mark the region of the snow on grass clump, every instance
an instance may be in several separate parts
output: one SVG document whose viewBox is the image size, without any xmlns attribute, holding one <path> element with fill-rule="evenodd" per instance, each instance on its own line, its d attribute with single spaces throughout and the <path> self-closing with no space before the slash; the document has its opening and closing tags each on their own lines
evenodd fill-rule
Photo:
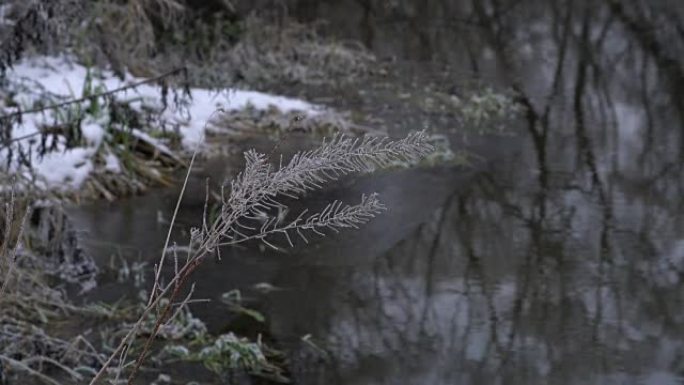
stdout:
<svg viewBox="0 0 684 385">
<path fill-rule="evenodd" d="M 9 163 L 10 148 L 0 147 L 0 167 L 8 168 L 9 173 L 18 173 L 29 179 L 35 179 L 36 187 L 57 190 L 77 190 L 97 167 L 112 173 L 122 172 L 122 165 L 119 159 L 108 149 L 100 154 L 100 161 L 94 161 L 100 149 L 107 146 L 107 139 L 113 132 L 107 107 L 84 111 L 97 100 L 91 99 L 77 105 L 68 106 L 63 109 L 49 110 L 37 113 L 24 113 L 19 124 L 14 125 L 11 132 L 12 146 L 16 159 L 16 151 L 20 146 L 25 153 L 31 154 L 31 167 L 20 166 L 15 159 Z M 0 88 L 0 115 L 4 116 L 19 111 L 90 96 L 140 82 L 142 79 L 125 74 L 124 79 L 117 78 L 112 72 L 90 69 L 73 61 L 68 56 L 55 57 L 41 57 L 26 59 L 16 64 L 6 75 L 7 82 Z M 137 113 L 151 110 L 160 112 L 158 119 L 174 129 L 184 149 L 191 150 L 201 143 L 208 121 L 217 110 L 239 110 L 248 107 L 263 109 L 275 107 L 284 112 L 297 111 L 310 115 L 319 114 L 320 108 L 304 101 L 259 92 L 234 89 L 218 92 L 202 89 L 190 89 L 191 98 L 184 99 L 181 108 L 163 105 L 161 88 L 150 84 L 145 84 L 114 94 L 115 100 L 124 102 Z M 41 137 L 37 133 L 73 118 L 74 113 L 83 119 L 80 123 L 81 141 L 74 147 L 73 142 L 69 147 L 64 136 L 48 136 L 50 151 L 42 156 L 37 156 Z M 153 145 L 162 153 L 172 153 L 159 138 L 144 132 L 140 128 L 135 128 L 128 133 Z"/>
<path fill-rule="evenodd" d="M 253 91 L 232 89 L 221 93 L 199 89 L 191 89 L 192 103 L 189 109 L 190 118 L 178 120 L 183 123 L 180 128 L 180 132 L 183 138 L 183 146 L 190 148 L 200 142 L 207 122 L 218 109 L 229 110 L 239 110 L 251 107 L 264 110 L 273 106 L 284 112 L 299 111 L 312 115 L 319 113 L 320 109 L 310 103 L 300 100 Z"/>
<path fill-rule="evenodd" d="M 76 189 L 80 187 L 93 169 L 93 163 L 91 159 L 94 152 L 93 148 L 75 148 L 60 152 L 54 152 L 48 153 L 38 162 L 34 163 L 34 170 L 36 174 L 43 178 L 38 182 L 46 184 L 41 186 L 45 188 L 58 187 L 64 190 Z"/>
</svg>

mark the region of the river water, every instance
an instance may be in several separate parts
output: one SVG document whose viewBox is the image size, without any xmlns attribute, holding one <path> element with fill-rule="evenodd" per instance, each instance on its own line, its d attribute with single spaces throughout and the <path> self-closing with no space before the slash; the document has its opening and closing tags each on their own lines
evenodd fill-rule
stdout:
<svg viewBox="0 0 684 385">
<path fill-rule="evenodd" d="M 472 166 L 422 168 L 348 178 L 306 199 L 307 206 L 338 198 L 353 201 L 364 192 L 377 191 L 390 209 L 359 232 L 346 232 L 282 254 L 251 247 L 224 251 L 221 261 L 209 261 L 196 272 L 197 297 L 217 299 L 225 291 L 240 289 L 248 304 L 266 315 L 266 323 L 256 326 L 214 302 L 192 308 L 216 331 L 260 332 L 288 354 L 288 371 L 296 384 L 684 384 L 684 36 L 682 4 L 664 1 L 419 1 L 357 2 L 299 1 L 294 8 L 301 19 L 326 17 L 340 38 L 358 38 L 399 69 L 382 82 L 394 82 L 410 93 L 419 86 L 449 92 L 472 79 L 516 92 L 523 111 L 503 135 L 472 136 L 458 144 L 479 155 Z M 149 261 L 156 260 L 166 229 L 157 217 L 171 214 L 177 190 L 170 189 L 110 204 L 99 203 L 70 210 L 88 248 L 103 262 L 112 252 Z M 364 83 L 337 93 L 323 89 L 300 91 L 314 99 L 344 94 L 330 103 L 333 107 L 359 109 L 378 116 L 394 134 L 424 125 L 437 130 L 450 127 L 451 114 L 404 107 L 379 87 Z M 203 177 L 228 178 L 240 167 L 239 161 L 224 159 L 211 161 L 193 174 L 194 185 L 181 212 L 178 236 L 202 213 Z M 324 353 L 301 340 L 306 334 Z M 274 290 L 258 290 L 263 282 Z"/>
</svg>

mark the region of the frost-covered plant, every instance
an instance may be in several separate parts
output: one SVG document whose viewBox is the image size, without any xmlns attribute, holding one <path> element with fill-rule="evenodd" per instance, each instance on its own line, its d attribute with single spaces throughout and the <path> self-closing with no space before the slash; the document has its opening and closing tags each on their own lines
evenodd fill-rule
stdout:
<svg viewBox="0 0 684 385">
<path fill-rule="evenodd" d="M 70 303 L 63 292 L 47 284 L 48 278 L 45 272 L 50 271 L 48 261 L 25 247 L 25 230 L 27 221 L 34 209 L 19 202 L 13 192 L 0 191 L 0 201 L 4 201 L 0 209 L 0 382 L 11 381 L 23 374 L 49 384 L 60 384 L 56 377 L 64 377 L 80 383 L 92 372 L 91 366 L 99 366 L 102 357 L 82 334 L 69 339 L 51 330 L 49 326 L 63 322 L 67 313 L 85 312 L 85 310 Z M 57 369 L 59 373 L 50 372 L 49 369 Z"/>
<path fill-rule="evenodd" d="M 347 206 L 338 201 L 328 204 L 323 210 L 312 213 L 305 210 L 290 218 L 282 218 L 277 212 L 287 207 L 283 202 L 283 198 L 298 198 L 307 192 L 322 188 L 324 184 L 348 173 L 373 171 L 378 168 L 389 167 L 399 161 L 415 162 L 432 152 L 426 132 L 417 132 L 395 141 L 374 137 L 355 139 L 340 135 L 312 150 L 299 152 L 286 162 L 281 159 L 278 166 L 272 165 L 266 155 L 250 150 L 245 155 L 246 163 L 243 171 L 222 189 L 220 211 L 210 223 L 207 218 L 207 201 L 202 226 L 191 231 L 190 247 L 182 258 L 172 247 L 168 254 L 170 230 L 159 264 L 155 266 L 155 279 L 147 306 L 139 319 L 91 382 L 93 384 L 105 374 L 108 368 L 137 335 L 150 314 L 156 310 L 157 320 L 153 328 L 148 330 L 146 342 L 129 375 L 130 384 L 146 357 L 153 341 L 166 323 L 174 318 L 178 298 L 194 270 L 208 257 L 220 254 L 220 247 L 239 244 L 251 240 L 258 240 L 271 247 L 278 248 L 270 237 L 277 235 L 282 236 L 290 246 L 294 235 L 308 242 L 307 234 L 325 235 L 326 231 L 337 231 L 347 228 L 357 228 L 385 209 L 376 194 L 364 195 L 359 203 Z M 167 254 L 172 255 L 175 274 L 166 285 L 161 283 L 161 273 Z M 175 217 L 188 180 L 187 176 L 174 213 Z M 181 308 L 192 296 L 192 288 L 184 300 L 180 302 Z M 119 363 L 120 367 L 128 366 L 122 358 Z"/>
<path fill-rule="evenodd" d="M 249 151 L 245 154 L 246 162 L 245 169 L 230 185 L 230 194 L 222 194 L 223 203 L 220 214 L 211 226 L 204 224 L 203 228 L 195 230 L 193 243 L 205 248 L 207 252 L 213 252 L 219 246 L 232 245 L 252 239 L 258 239 L 270 246 L 277 248 L 266 240 L 269 235 L 282 234 L 292 246 L 290 235 L 294 232 L 307 242 L 304 230 L 319 234 L 326 229 L 356 228 L 384 209 L 375 194 L 365 195 L 357 205 L 347 206 L 338 201 L 330 203 L 322 211 L 309 215 L 306 209 L 291 221 L 281 221 L 279 216 L 270 214 L 269 210 L 285 208 L 284 204 L 279 201 L 280 197 L 296 198 L 308 191 L 322 188 L 323 184 L 342 175 L 354 172 L 370 172 L 377 168 L 390 167 L 398 160 L 413 162 L 428 154 L 432 148 L 427 142 L 427 135 L 422 131 L 397 141 L 388 141 L 384 138 L 370 137 L 355 139 L 339 135 L 316 149 L 295 154 L 288 163 L 273 168 L 265 154 Z M 260 227 L 254 227 L 254 221 L 262 223 Z"/>
<path fill-rule="evenodd" d="M 70 194 L 69 187 L 83 183 L 84 187 L 78 192 L 78 196 L 102 196 L 108 199 L 144 190 L 145 186 L 168 183 L 160 170 L 181 165 L 181 160 L 171 149 L 146 133 L 172 136 L 175 132 L 165 114 L 171 109 L 178 113 L 185 108 L 190 93 L 168 86 L 169 79 L 185 72 L 181 69 L 148 79 L 142 79 L 134 83 L 122 83 L 119 87 L 107 88 L 99 71 L 93 68 L 86 68 L 85 78 L 79 94 L 44 89 L 38 81 L 20 76 L 11 76 L 0 87 L 0 170 L 19 177 L 24 187 L 35 185 L 45 191 L 51 190 L 56 193 Z M 74 183 L 58 183 L 59 179 L 45 180 L 45 173 L 39 172 L 41 162 L 47 157 L 48 165 L 53 154 L 72 150 L 74 169 L 81 169 L 76 175 L 67 174 L 61 179 L 68 182 L 67 177 L 75 176 Z M 68 60 L 56 59 L 55 65 L 70 65 Z M 159 97 L 153 94 L 157 92 L 151 84 L 159 85 Z M 138 91 L 135 97 L 127 95 L 134 90 Z"/>
<path fill-rule="evenodd" d="M 360 44 L 354 44 L 337 42 L 328 37 L 323 37 L 318 31 L 320 26 L 313 24 L 302 24 L 286 19 L 279 23 L 270 23 L 265 19 L 253 15 L 242 21 L 242 33 L 237 43 L 227 52 L 225 60 L 229 63 L 228 70 L 235 72 L 235 77 L 247 83 L 256 85 L 286 83 L 319 84 L 328 84 L 336 82 L 345 82 L 363 77 L 371 71 L 376 60 L 374 56 Z"/>
<path fill-rule="evenodd" d="M 209 333 L 203 322 L 192 314 L 189 308 L 186 306 L 178 310 L 169 322 L 160 331 L 158 336 L 168 341 L 155 360 L 166 363 L 168 359 L 202 363 L 207 369 L 220 376 L 228 374 L 233 370 L 237 369 L 246 371 L 252 374 L 283 382 L 288 382 L 283 373 L 283 369 L 271 361 L 274 357 L 279 358 L 283 353 L 273 349 L 262 342 L 260 337 L 255 341 L 230 333 L 222 334 L 215 336 Z M 226 294 L 230 297 L 231 310 L 252 316 L 261 317 L 258 321 L 263 322 L 263 317 L 260 313 L 242 306 L 239 291 L 234 290 Z M 146 321 L 141 330 L 149 331 L 155 324 Z M 150 321 L 156 318 L 152 314 Z"/>
<path fill-rule="evenodd" d="M 495 92 L 492 88 L 487 87 L 480 91 L 461 98 L 452 95 L 452 104 L 458 112 L 462 121 L 464 127 L 482 132 L 494 130 L 502 130 L 504 126 L 502 122 L 509 119 L 514 115 L 519 112 L 520 108 L 512 96 L 506 93 Z"/>
<path fill-rule="evenodd" d="M 277 22 L 257 15 L 241 16 L 228 11 L 216 13 L 210 18 L 189 7 L 166 7 L 174 16 L 170 18 L 150 15 L 149 7 L 133 7 L 125 1 L 100 0 L 89 7 L 89 13 L 96 16 L 87 21 L 82 33 L 82 47 L 77 50 L 82 57 L 93 57 L 96 62 L 107 62 L 115 68 L 126 69 L 136 76 L 146 76 L 180 66 L 188 67 L 191 85 L 204 88 L 221 88 L 231 85 L 236 85 L 262 88 L 290 83 L 311 84 L 329 84 L 357 79 L 371 72 L 376 58 L 360 44 L 336 41 L 318 32 L 320 28 L 314 24 L 301 24 L 287 18 Z M 93 41 L 93 35 L 103 42 Z"/>
<path fill-rule="evenodd" d="M 247 338 L 237 336 L 230 332 L 214 337 L 205 335 L 190 341 L 189 347 L 177 344 L 171 345 L 166 345 L 162 351 L 162 355 L 186 361 L 201 363 L 210 371 L 220 376 L 225 375 L 236 369 L 247 371 L 251 374 L 268 378 L 280 382 L 289 382 L 283 373 L 283 369 L 270 361 L 269 357 L 283 353 L 273 351 L 259 340 L 253 341 Z"/>
<path fill-rule="evenodd" d="M 9 193 L 0 191 L 0 197 L 4 198 L 4 202 L 0 208 L 0 243 L 0 282 L 0 298 L 6 290 L 13 276 L 13 272 L 16 265 L 17 254 L 28 216 L 30 210 L 26 210 L 20 222 L 16 220 L 20 218 L 15 211 L 17 209 L 16 198 L 13 188 Z"/>
<path fill-rule="evenodd" d="M 12 67 L 13 63 L 21 58 L 26 51 L 32 49 L 46 51 L 62 50 L 67 47 L 74 48 L 78 51 L 90 51 L 88 56 L 94 60 L 98 56 L 105 56 L 116 70 L 122 70 L 116 62 L 123 51 L 131 57 L 140 56 L 148 56 L 155 48 L 154 44 L 155 36 L 154 26 L 172 24 L 184 9 L 183 1 L 174 0 L 6 0 L 0 3 L 0 80 L 8 68 Z"/>
<path fill-rule="evenodd" d="M 218 371 L 223 367 L 253 366 L 255 362 L 265 362 L 266 359 L 258 344 L 240 339 L 232 333 L 221 335 L 221 336 L 215 340 L 213 345 L 203 348 L 199 354 L 199 358 L 203 359 L 210 363 L 209 366 L 211 370 Z M 220 360 L 228 360 L 228 364 L 223 364 Z"/>
<path fill-rule="evenodd" d="M 46 50 L 64 35 L 70 25 L 80 18 L 83 0 L 31 0 L 25 1 L 9 0 L 3 1 L 1 5 L 3 17 L 0 21 L 0 80 L 4 79 L 6 72 L 17 61 L 21 58 L 27 49 L 32 48 Z"/>
<path fill-rule="evenodd" d="M 186 359 L 200 362 L 209 370 L 219 375 L 223 375 L 230 370 L 237 368 L 248 370 L 255 374 L 267 374 L 271 377 L 279 378 L 283 378 L 281 369 L 270 363 L 262 345 L 259 341 L 255 342 L 237 336 L 231 333 L 221 335 L 214 340 L 213 343 L 204 347 L 197 353 L 189 355 Z"/>
</svg>

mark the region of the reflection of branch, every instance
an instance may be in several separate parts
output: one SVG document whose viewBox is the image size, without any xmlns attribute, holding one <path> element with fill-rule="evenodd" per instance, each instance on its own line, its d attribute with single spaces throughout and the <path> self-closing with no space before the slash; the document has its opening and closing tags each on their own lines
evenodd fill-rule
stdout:
<svg viewBox="0 0 684 385">
<path fill-rule="evenodd" d="M 612 282 L 616 281 L 605 277 L 609 273 L 605 270 L 611 266 L 612 252 L 612 245 L 610 241 L 613 217 L 612 201 L 608 195 L 609 194 L 599 174 L 592 143 L 586 128 L 583 100 L 585 96 L 587 79 L 587 69 L 591 55 L 588 49 L 590 42 L 590 25 L 591 9 L 587 6 L 583 20 L 579 44 L 581 48 L 579 49 L 577 72 L 573 100 L 573 106 L 575 114 L 575 124 L 578 143 L 578 150 L 582 152 L 587 167 L 590 175 L 592 184 L 596 191 L 602 211 L 602 218 L 599 239 L 599 250 L 598 273 L 599 284 L 597 284 L 595 294 L 596 307 L 595 312 L 596 316 L 593 323 L 593 338 L 597 340 L 603 317 L 603 292 L 604 282 Z M 620 303 L 620 295 L 617 289 L 612 285 L 614 292 L 617 311 L 618 327 L 622 328 L 622 313 Z"/>
<path fill-rule="evenodd" d="M 667 55 L 668 51 L 654 32 L 660 29 L 653 25 L 643 18 L 639 19 L 630 16 L 625 9 L 623 2 L 619 0 L 605 0 L 608 4 L 611 10 L 628 30 L 636 39 L 644 51 L 649 52 L 655 60 L 658 66 L 664 72 L 671 78 L 671 89 L 675 97 L 674 102 L 679 103 L 680 109 L 684 108 L 684 70 L 679 60 Z"/>
<path fill-rule="evenodd" d="M 442 236 L 445 231 L 445 227 L 447 223 L 447 219 L 451 217 L 446 214 L 450 211 L 454 201 L 458 197 L 459 191 L 455 190 L 450 196 L 449 195 L 442 206 L 435 231 L 435 235 L 431 243 L 427 255 L 425 278 L 425 304 L 421 316 L 421 329 L 423 329 L 428 317 L 429 303 L 428 299 L 431 299 L 433 295 L 434 285 L 435 262 L 437 257 Z"/>
<path fill-rule="evenodd" d="M 542 118 L 542 124 L 545 129 L 548 127 L 548 121 L 551 109 L 558 94 L 559 93 L 566 55 L 568 48 L 569 38 L 572 31 L 572 9 L 570 5 L 568 5 L 563 20 L 562 35 L 560 40 L 558 43 L 558 56 L 550 93 L 547 98 L 546 104 Z M 552 24 L 556 25 L 558 23 L 555 22 Z"/>
<path fill-rule="evenodd" d="M 640 71 L 640 94 L 646 118 L 646 136 L 643 150 L 639 157 L 639 164 L 645 164 L 646 156 L 651 153 L 654 142 L 654 121 L 650 98 L 648 94 L 649 88 L 648 76 L 649 60 L 644 56 L 642 59 L 642 65 Z"/>
<path fill-rule="evenodd" d="M 472 214 L 469 213 L 466 199 L 462 196 L 459 200 L 458 211 L 460 222 L 463 225 L 458 233 L 461 241 L 464 247 L 468 262 L 468 268 L 472 270 L 480 284 L 482 289 L 482 293 L 489 311 L 489 322 L 491 337 L 487 350 L 492 344 L 499 355 L 503 355 L 503 350 L 499 340 L 499 317 L 493 300 L 494 290 L 492 290 L 486 278 L 480 255 L 476 251 L 475 245 L 473 244 L 474 236 Z"/>
</svg>

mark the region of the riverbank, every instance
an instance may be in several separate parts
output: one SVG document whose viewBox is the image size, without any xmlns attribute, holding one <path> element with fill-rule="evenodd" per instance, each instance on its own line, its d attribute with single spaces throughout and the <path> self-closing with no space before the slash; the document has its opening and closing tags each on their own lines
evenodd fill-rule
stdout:
<svg viewBox="0 0 684 385">
<path fill-rule="evenodd" d="M 281 152 L 287 158 L 336 134 L 402 137 L 413 131 L 428 129 L 429 142 L 438 148 L 417 170 L 405 169 L 410 163 L 397 161 L 387 173 L 340 179 L 319 194 L 307 193 L 303 203 L 291 203 L 292 209 L 323 209 L 326 203 L 376 191 L 387 196 L 393 213 L 348 242 L 334 236 L 328 241 L 291 249 L 291 261 L 318 255 L 324 264 L 351 263 L 348 255 L 357 254 L 361 266 L 408 236 L 432 215 L 458 179 L 466 187 L 475 171 L 506 154 L 512 141 L 507 125 L 521 112 L 512 92 L 466 76 L 454 77 L 452 72 L 410 70 L 392 62 L 379 62 L 366 51 L 346 50 L 305 33 L 298 24 L 284 45 L 272 46 L 275 57 L 288 63 L 282 76 L 272 76 L 282 70 L 268 56 L 254 58 L 254 78 L 261 90 L 268 87 L 293 99 L 252 91 L 231 90 L 218 92 L 198 86 L 197 73 L 190 73 L 186 83 L 180 70 L 152 76 L 137 65 L 134 76 L 118 66 L 85 65 L 82 56 L 27 57 L 7 73 L 3 109 L 12 117 L 3 152 L 16 193 L 29 192 L 43 204 L 47 200 L 71 203 L 64 214 L 59 204 L 31 213 L 25 239 L 18 250 L 21 262 L 15 265 L 16 283 L 40 282 L 41 291 L 27 285 L 16 293 L 48 293 L 59 297 L 59 307 L 32 309 L 25 318 L 14 317 L 12 326 L 36 323 L 38 328 L 18 328 L 11 336 L 14 353 L 24 348 L 15 339 L 35 340 L 50 336 L 50 344 L 4 362 L 5 373 L 20 374 L 21 362 L 33 370 L 28 377 L 39 377 L 43 369 L 57 381 L 78 382 L 95 372 L 146 306 L 163 235 L 169 226 L 184 168 L 198 145 L 200 150 L 188 194 L 171 236 L 182 243 L 205 216 L 214 217 L 223 182 L 235 177 L 245 163 L 240 153 L 253 147 L 276 160 Z M 199 300 L 179 307 L 178 317 L 164 328 L 154 346 L 152 358 L 140 381 L 161 383 L 194 379 L 209 383 L 236 376 L 249 383 L 248 373 L 279 381 L 299 372 L 297 355 L 305 351 L 308 359 L 324 359 L 328 346 L 318 346 L 319 336 L 310 337 L 307 330 L 278 334 L 277 325 L 288 320 L 273 321 L 260 309 L 268 293 L 286 294 L 290 288 L 279 286 L 272 261 L 284 255 L 270 253 L 268 244 L 249 244 L 239 254 L 231 247 L 226 258 L 238 267 L 228 283 L 211 277 L 212 287 L 196 286 Z M 56 361 L 66 346 L 85 341 L 93 345 L 76 349 L 77 356 L 62 355 L 72 361 Z M 150 335 L 157 319 L 153 316 L 144 319 L 141 336 Z M 210 262 L 197 272 L 200 278 L 222 270 Z M 257 269 L 252 272 L 236 260 L 249 255 Z M 211 178 L 209 208 L 205 210 L 206 178 Z M 305 51 L 288 49 L 303 35 Z M 21 201 L 15 213 L 25 213 L 31 202 Z M 426 194 L 434 198 L 429 205 L 415 204 Z M 343 78 L 347 70 L 353 79 L 325 79 L 331 73 Z M 109 374 L 112 378 L 128 368 L 115 366 Z M 174 277 L 168 263 L 163 278 Z M 21 222 L 21 214 L 7 221 L 16 224 Z M 304 271 L 310 271 L 311 258 L 306 258 Z M 286 295 L 279 307 L 295 299 Z M 289 71 L 304 64 L 307 71 Z M 302 60 L 301 52 L 316 53 Z M 362 69 L 373 62 L 373 71 Z M 138 344 L 129 353 L 140 353 Z M 289 218 L 283 209 L 277 215 Z M 315 61 L 324 57 L 325 66 Z"/>
</svg>

